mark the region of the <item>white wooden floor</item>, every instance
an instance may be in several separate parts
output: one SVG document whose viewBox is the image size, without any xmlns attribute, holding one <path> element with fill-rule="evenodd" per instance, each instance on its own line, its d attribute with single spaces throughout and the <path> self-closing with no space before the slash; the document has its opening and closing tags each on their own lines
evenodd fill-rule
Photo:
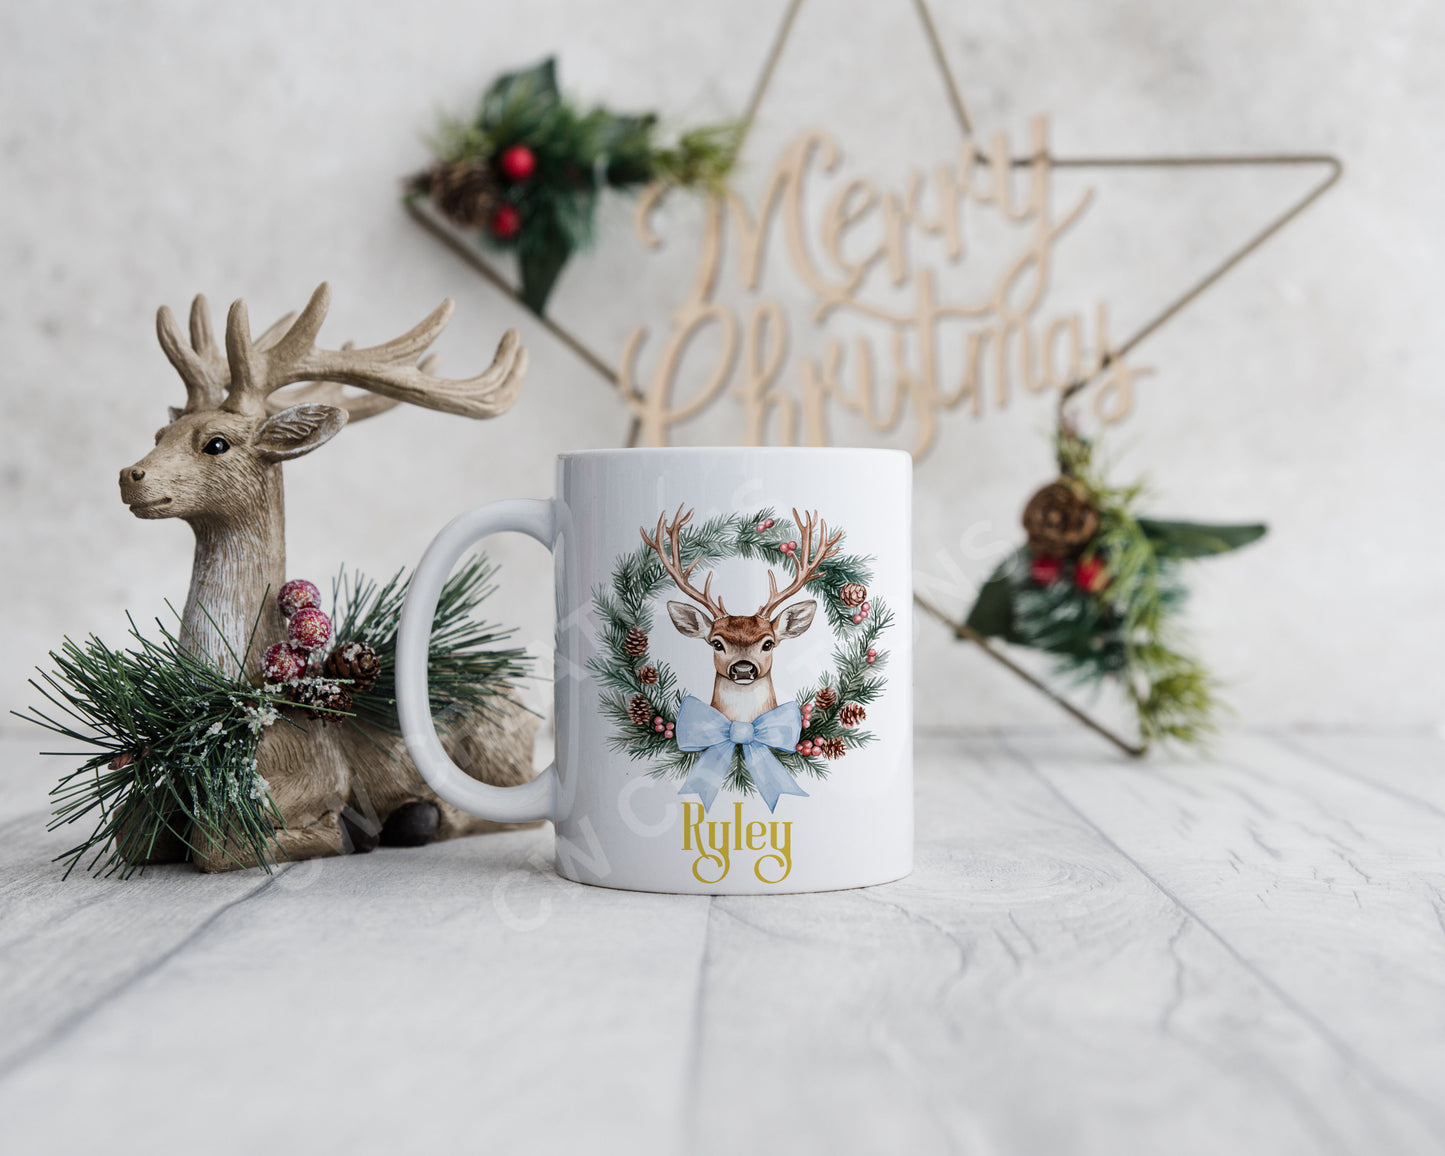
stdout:
<svg viewBox="0 0 1445 1156">
<path fill-rule="evenodd" d="M 1287 734 L 1234 735 L 1209 762 L 1128 765 L 1074 732 L 919 736 L 917 871 L 888 887 L 823 895 L 715 899 L 614 893 L 560 882 L 549 869 L 550 831 L 531 831 L 216 878 L 168 868 L 126 883 L 60 878 L 48 860 L 66 841 L 43 831 L 44 795 L 60 764 L 35 758 L 31 740 L 0 743 L 0 1151 L 17 1156 L 54 1152 L 491 1152 L 1128 1154 L 1436 1153 L 1445 1151 L 1445 742 L 1433 735 Z"/>
</svg>

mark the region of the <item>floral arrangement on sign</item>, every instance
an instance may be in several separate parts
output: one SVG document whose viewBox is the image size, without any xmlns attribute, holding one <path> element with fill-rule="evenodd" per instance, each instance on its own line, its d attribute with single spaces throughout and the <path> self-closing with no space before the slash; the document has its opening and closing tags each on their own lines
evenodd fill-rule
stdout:
<svg viewBox="0 0 1445 1156">
<path fill-rule="evenodd" d="M 430 197 L 440 212 L 460 228 L 476 232 L 481 243 L 517 255 L 522 301 L 540 316 L 565 263 L 592 238 L 598 197 L 604 189 L 633 190 L 652 185 L 718 192 L 734 163 L 742 132 L 739 124 L 705 125 L 682 133 L 673 145 L 661 145 L 656 114 L 621 115 L 600 106 L 585 110 L 565 99 L 558 90 L 555 59 L 549 58 L 534 67 L 500 76 L 485 93 L 474 117 L 443 117 L 430 143 L 437 160 L 408 182 L 408 195 Z"/>
<path fill-rule="evenodd" d="M 1203 665 L 1185 646 L 1178 620 L 1187 593 L 1181 562 L 1236 550 L 1264 536 L 1263 524 L 1210 524 L 1145 517 L 1136 510 L 1146 491 L 1143 484 L 1111 486 L 1095 461 L 1095 446 L 1062 411 L 1055 438 L 1059 477 L 1032 495 L 1022 515 L 1027 542 L 1004 560 L 981 587 L 962 630 L 1044 652 L 1055 658 L 1057 673 L 1079 684 L 1097 685 L 1111 680 L 1123 689 L 1137 719 L 1143 749 L 1161 738 L 1194 745 L 1213 730 L 1216 711 L 1215 682 Z"/>
<path fill-rule="evenodd" d="M 399 735 L 394 684 L 395 642 L 408 578 L 403 570 L 382 586 L 344 569 L 333 582 L 332 614 L 322 611 L 320 590 L 308 580 L 287 581 L 276 600 L 287 621 L 288 638 L 265 649 L 260 685 L 245 677 L 247 654 L 233 654 L 230 672 L 184 648 L 175 633 L 158 623 L 160 639 L 145 638 L 132 622 L 130 649 L 114 649 L 93 635 L 79 644 L 68 638 L 51 657 L 56 669 L 30 682 L 59 713 L 33 708 L 26 719 L 96 751 L 51 792 L 56 807 L 50 830 L 93 816 L 96 824 L 86 838 L 59 857 L 69 871 L 89 854 L 94 873 L 129 875 L 147 862 L 161 842 L 175 839 L 194 853 L 203 845 L 241 843 L 266 870 L 273 864 L 272 834 L 284 822 L 256 758 L 264 730 L 277 723 L 304 730 L 290 706 L 299 706 L 314 721 Z M 437 605 L 429 661 L 432 711 L 444 727 L 448 718 L 488 717 L 511 703 L 516 682 L 528 673 L 524 650 L 493 648 L 514 632 L 476 619 L 474 611 L 493 590 L 494 567 L 480 557 L 451 577 Z"/>
</svg>

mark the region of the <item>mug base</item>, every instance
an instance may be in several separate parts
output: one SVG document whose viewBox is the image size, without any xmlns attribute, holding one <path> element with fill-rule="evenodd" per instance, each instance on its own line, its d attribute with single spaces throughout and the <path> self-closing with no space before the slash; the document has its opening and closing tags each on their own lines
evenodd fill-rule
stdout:
<svg viewBox="0 0 1445 1156">
<path fill-rule="evenodd" d="M 554 868 L 560 878 L 586 886 L 641 893 L 678 895 L 728 896 L 751 895 L 793 895 L 855 890 L 892 883 L 910 876 L 914 864 L 910 862 L 863 878 L 835 881 L 798 881 L 784 880 L 776 884 L 762 884 L 741 880 L 718 885 L 681 883 L 677 885 L 653 884 L 622 878 L 586 878 L 565 872 L 561 863 L 554 862 Z"/>
</svg>

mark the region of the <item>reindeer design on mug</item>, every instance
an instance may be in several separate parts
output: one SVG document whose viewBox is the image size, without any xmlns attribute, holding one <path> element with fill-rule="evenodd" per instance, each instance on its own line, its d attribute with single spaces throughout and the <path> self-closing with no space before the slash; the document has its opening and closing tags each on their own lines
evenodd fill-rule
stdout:
<svg viewBox="0 0 1445 1156">
<path fill-rule="evenodd" d="M 668 614 L 680 634 L 705 641 L 712 650 L 715 673 L 711 705 L 689 695 L 683 699 L 676 720 L 677 742 L 681 750 L 702 752 L 678 792 L 698 795 L 701 803 L 685 802 L 682 851 L 693 853 L 692 875 L 706 884 L 719 884 L 731 868 L 731 850 L 757 852 L 753 873 L 764 883 L 779 883 L 792 871 L 791 822 L 744 822 L 743 803 L 734 801 L 731 820 L 704 821 L 740 749 L 751 782 L 772 812 L 782 794 L 807 796 L 772 751 L 793 749 L 801 732 L 801 709 L 795 701 L 779 706 L 772 675 L 777 648 L 783 641 L 803 635 L 814 622 L 818 603 L 811 598 L 789 603 L 817 575 L 822 564 L 840 550 L 841 532 L 829 537 L 826 523 L 813 511 L 805 517 L 792 510 L 801 538 L 792 579 L 782 590 L 772 569 L 768 570 L 769 595 L 754 614 L 732 615 L 711 589 L 712 573 L 707 574 L 700 591 L 691 579 L 699 559 L 684 567 L 681 556 L 681 532 L 694 513 L 680 506 L 669 523 L 664 512 L 650 537 L 644 527 L 639 532 L 679 590 L 693 602 L 668 601 Z"/>
<path fill-rule="evenodd" d="M 694 512 L 680 509 L 668 525 L 663 514 L 652 537 L 640 529 L 643 541 L 653 550 L 680 591 L 707 610 L 706 616 L 687 602 L 669 601 L 666 608 L 676 629 L 687 637 L 704 639 L 712 649 L 716 673 L 711 706 L 731 722 L 751 721 L 779 706 L 771 677 L 777 646 L 784 640 L 803 635 L 813 623 L 818 604 L 812 599 L 796 602 L 775 614 L 779 608 L 815 577 L 823 562 L 839 551 L 842 533 L 828 537 L 826 521 L 818 521 L 816 510 L 801 518 L 796 509 L 792 512 L 801 536 L 793 581 L 780 592 L 772 569 L 768 573 L 770 595 L 753 615 L 729 615 L 720 596 L 711 596 L 712 574 L 707 575 L 701 592 L 689 581 L 697 561 L 684 568 L 680 558 L 680 533 Z M 814 530 L 818 530 L 818 553 L 811 553 Z"/>
</svg>

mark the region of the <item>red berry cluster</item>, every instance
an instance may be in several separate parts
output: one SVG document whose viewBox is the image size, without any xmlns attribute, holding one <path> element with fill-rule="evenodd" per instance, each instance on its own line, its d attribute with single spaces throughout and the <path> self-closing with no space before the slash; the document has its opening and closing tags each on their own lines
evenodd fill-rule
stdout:
<svg viewBox="0 0 1445 1156">
<path fill-rule="evenodd" d="M 822 747 L 817 741 L 805 739 L 798 743 L 795 748 L 796 752 L 802 755 L 810 757 L 822 757 L 824 753 Z"/>
<path fill-rule="evenodd" d="M 1087 593 L 1098 593 L 1108 586 L 1111 576 L 1101 559 L 1097 557 L 1087 557 L 1074 564 L 1072 576 L 1076 587 Z M 1032 558 L 1030 565 L 1030 577 L 1039 586 L 1049 586 L 1061 580 L 1064 576 L 1065 564 L 1061 559 L 1040 555 Z"/>
<path fill-rule="evenodd" d="M 757 525 L 756 529 L 758 533 L 762 533 L 772 528 L 775 524 L 775 519 L 769 517 Z"/>
<path fill-rule="evenodd" d="M 855 624 L 861 624 L 871 611 L 871 604 L 867 601 L 863 601 L 858 607 L 850 620 Z"/>
<path fill-rule="evenodd" d="M 262 668 L 263 676 L 268 685 L 292 682 L 304 676 L 312 653 L 323 649 L 332 637 L 332 621 L 319 607 L 321 596 L 316 584 L 296 578 L 284 584 L 277 595 L 278 606 L 288 621 L 288 641 L 269 646 L 263 655 Z"/>
<path fill-rule="evenodd" d="M 653 724 L 653 728 L 655 732 L 662 734 L 665 739 L 670 739 L 674 738 L 674 724 L 666 720 L 661 715 L 654 717 Z"/>
<path fill-rule="evenodd" d="M 497 157 L 496 166 L 503 178 L 512 183 L 520 183 L 532 177 L 536 170 L 536 157 L 532 150 L 525 145 L 517 144 L 504 149 Z M 493 236 L 499 240 L 510 240 L 520 232 L 523 222 L 522 214 L 516 206 L 504 201 L 496 206 L 489 219 L 488 226 Z"/>
<path fill-rule="evenodd" d="M 866 664 L 875 664 L 877 657 L 877 652 L 876 648 L 869 647 L 867 651 L 866 658 Z"/>
<path fill-rule="evenodd" d="M 779 551 L 790 558 L 796 560 L 796 552 L 798 548 L 798 543 L 794 540 L 790 540 L 782 543 L 778 546 Z"/>
</svg>

